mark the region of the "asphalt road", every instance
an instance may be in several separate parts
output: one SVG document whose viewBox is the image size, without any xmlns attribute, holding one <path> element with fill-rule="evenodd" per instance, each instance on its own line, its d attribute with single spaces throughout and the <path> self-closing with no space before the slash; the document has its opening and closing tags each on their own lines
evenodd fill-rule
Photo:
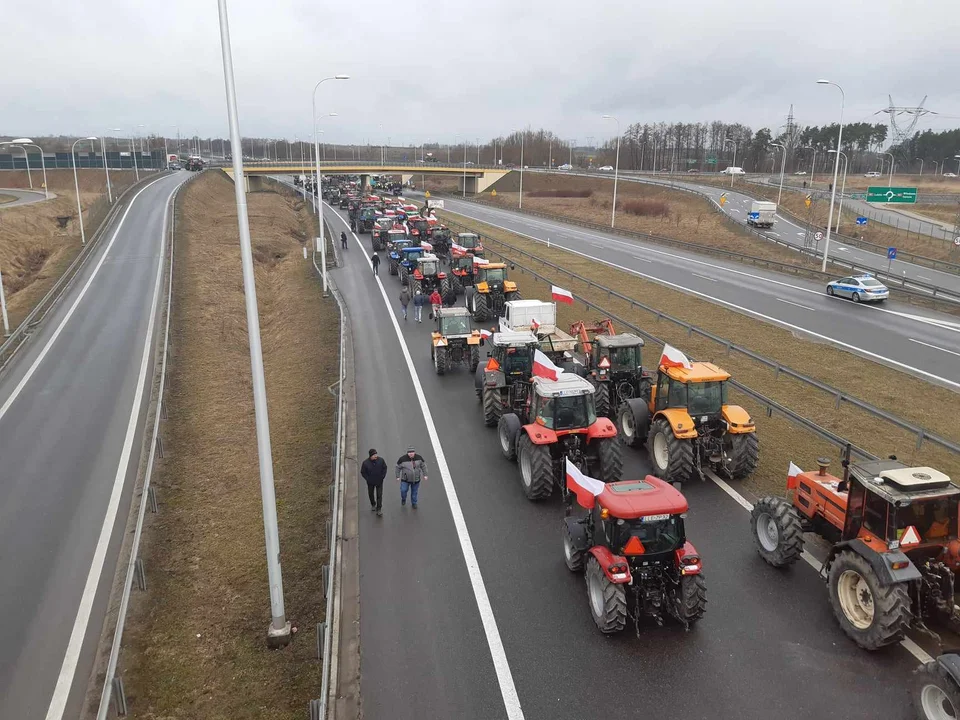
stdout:
<svg viewBox="0 0 960 720">
<path fill-rule="evenodd" d="M 573 250 L 753 316 L 813 335 L 814 339 L 825 341 L 955 389 L 960 389 L 960 323 L 956 317 L 889 301 L 882 307 L 854 304 L 850 301 L 826 296 L 821 284 L 764 270 L 726 262 L 615 235 L 585 230 L 560 222 L 445 197 L 445 208 L 450 211 L 516 232 L 552 245 Z"/>
<path fill-rule="evenodd" d="M 454 490 L 504 650 L 502 660 L 515 686 L 523 718 L 561 720 L 650 717 L 768 719 L 912 718 L 901 679 L 917 664 L 900 646 L 871 654 L 861 651 L 843 636 L 831 614 L 824 586 L 812 568 L 802 563 L 787 572 L 776 572 L 760 560 L 751 544 L 748 514 L 713 483 L 688 484 L 690 538 L 704 558 L 709 602 L 706 618 L 688 633 L 674 625 L 643 627 L 640 639 L 629 629 L 613 639 L 599 634 L 590 617 L 583 580 L 564 568 L 560 535 L 561 507 L 557 498 L 537 505 L 523 498 L 517 467 L 502 458 L 494 429 L 484 429 L 469 373 L 461 367 L 442 377 L 435 376 L 429 354 L 430 324 L 398 321 L 450 471 L 446 479 Z M 398 316 L 399 282 L 381 266 L 388 307 L 368 266 L 369 238 L 351 238 L 343 268 L 334 271 L 356 330 L 359 444 L 378 448 L 390 463 L 412 442 L 432 467 L 417 511 L 399 506 L 397 486 L 388 477 L 384 518 L 366 510 L 361 486 L 361 686 L 364 716 L 370 719 L 507 718 L 481 614 L 466 568 L 447 493 L 436 470 L 435 454 L 390 315 Z M 643 476 L 648 468 L 644 454 L 626 449 L 626 476 Z M 327 210 L 332 229 L 337 234 L 348 226 Z"/>
<path fill-rule="evenodd" d="M 44 201 L 46 198 L 43 191 L 37 191 L 29 190 L 0 188 L 0 195 L 8 195 L 16 197 L 17 199 L 9 202 L 0 204 L 0 209 L 15 207 Z M 50 193 L 50 199 L 56 198 L 56 194 Z"/>
<path fill-rule="evenodd" d="M 130 500 L 132 481 L 139 463 L 142 425 L 152 383 L 152 315 L 157 306 L 166 204 L 172 192 L 188 175 L 181 173 L 158 179 L 138 193 L 127 213 L 114 222 L 70 289 L 0 382 L 0 635 L 0 717 L 14 719 L 76 717 L 89 679 Z"/>
</svg>

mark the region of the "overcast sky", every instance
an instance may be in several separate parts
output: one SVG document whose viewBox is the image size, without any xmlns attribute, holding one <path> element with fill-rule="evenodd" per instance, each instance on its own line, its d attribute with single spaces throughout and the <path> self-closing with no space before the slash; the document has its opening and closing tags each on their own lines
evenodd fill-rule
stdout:
<svg viewBox="0 0 960 720">
<path fill-rule="evenodd" d="M 493 137 L 524 127 L 552 129 L 562 137 L 600 141 L 615 134 L 615 126 L 600 115 L 614 114 L 624 127 L 633 122 L 721 120 L 777 129 L 793 102 L 800 124 L 821 124 L 838 120 L 840 99 L 837 89 L 814 84 L 821 76 L 841 83 L 846 93 L 845 121 L 886 122 L 887 116 L 873 114 L 888 104 L 888 93 L 898 105 L 915 105 L 928 94 L 927 107 L 942 114 L 922 117 L 919 129 L 960 127 L 960 11 L 955 0 L 803 0 L 686 0 L 669 2 L 606 0 L 430 0 L 386 1 L 228 0 L 242 135 L 306 139 L 311 131 L 310 94 L 317 79 L 344 72 L 351 80 L 324 83 L 318 93 L 318 112 L 340 114 L 322 121 L 327 141 L 413 144 Z M 225 136 L 227 123 L 216 0 L 40 0 L 3 15 L 0 134 L 100 134 L 113 126 L 169 135 Z"/>
</svg>

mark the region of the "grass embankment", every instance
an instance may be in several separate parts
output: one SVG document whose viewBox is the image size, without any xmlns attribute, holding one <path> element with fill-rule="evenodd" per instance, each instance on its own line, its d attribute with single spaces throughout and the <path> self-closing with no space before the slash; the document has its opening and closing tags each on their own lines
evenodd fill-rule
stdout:
<svg viewBox="0 0 960 720">
<path fill-rule="evenodd" d="M 0 211 L 0 263 L 11 327 L 16 327 L 63 273 L 81 249 L 80 227 L 77 218 L 77 204 L 72 171 L 64 170 L 47 171 L 49 188 L 57 197 L 51 200 L 7 208 Z M 107 199 L 105 174 L 101 171 L 81 170 L 78 174 L 82 207 L 84 211 L 84 227 L 87 238 L 91 237 L 111 207 Z M 114 198 L 135 181 L 133 171 L 116 171 L 110 174 Z M 0 178 L 6 187 L 29 188 L 26 172 L 8 172 Z M 66 228 L 60 228 L 57 217 L 69 217 Z"/>
<path fill-rule="evenodd" d="M 271 429 L 287 617 L 299 631 L 286 649 L 268 651 L 264 639 L 270 617 L 249 356 L 233 185 L 223 174 L 210 172 L 188 185 L 181 198 L 176 243 L 172 358 L 169 372 L 168 419 L 162 428 L 165 454 L 154 476 L 161 508 L 144 533 L 143 557 L 150 585 L 146 594 L 134 593 L 121 661 L 128 700 L 135 718 L 304 718 L 310 699 L 319 696 L 321 664 L 315 657 L 315 625 L 324 615 L 321 569 L 329 554 L 325 535 L 336 400 L 326 389 L 338 377 L 339 317 L 334 299 L 323 300 L 301 248 L 312 238 L 310 212 L 298 200 L 273 191 L 248 194 Z"/>
<path fill-rule="evenodd" d="M 17 197 L 12 195 L 0 194 L 0 205 L 6 204 L 17 200 Z"/>
<path fill-rule="evenodd" d="M 960 419 L 944 409 L 956 406 L 958 394 L 825 344 L 809 341 L 781 328 L 601 264 L 444 211 L 444 217 L 474 228 L 493 241 L 489 247 L 510 257 L 510 251 L 495 242 L 501 240 L 666 313 L 733 341 L 955 441 L 960 440 Z M 960 458 L 927 442 L 916 452 L 914 436 L 844 403 L 836 410 L 833 397 L 781 375 L 741 354 L 726 355 L 725 347 L 701 337 L 689 336 L 681 327 L 640 310 L 528 258 L 512 257 L 561 286 L 682 349 L 695 359 L 710 359 L 733 374 L 737 380 L 880 457 L 893 453 L 908 463 L 928 464 L 960 478 Z M 837 450 L 812 434 L 778 416 L 767 418 L 764 409 L 741 393 L 734 393 L 735 401 L 747 408 L 756 420 L 761 440 L 761 466 L 747 485 L 759 493 L 781 489 L 789 461 L 811 468 L 817 455 L 837 456 Z M 514 271 L 526 298 L 550 298 L 550 286 Z M 560 322 L 563 327 L 578 319 L 592 319 L 596 313 L 580 304 L 573 307 L 559 305 Z M 646 363 L 655 363 L 662 348 L 651 343 L 644 349 Z"/>
</svg>

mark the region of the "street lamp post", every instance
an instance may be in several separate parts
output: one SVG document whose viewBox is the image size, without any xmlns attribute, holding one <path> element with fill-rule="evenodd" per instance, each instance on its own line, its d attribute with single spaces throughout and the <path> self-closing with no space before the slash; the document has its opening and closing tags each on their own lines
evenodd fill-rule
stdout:
<svg viewBox="0 0 960 720">
<path fill-rule="evenodd" d="M 49 199 L 49 192 L 45 167 L 45 161 L 42 148 L 36 144 L 29 138 L 20 138 L 5 142 L 0 144 L 19 145 L 36 147 L 40 152 L 45 199 Z"/>
<path fill-rule="evenodd" d="M 466 182 L 466 160 L 467 144 L 465 138 L 463 148 L 463 170 L 462 197 L 465 198 Z"/>
<path fill-rule="evenodd" d="M 935 176 L 939 175 L 940 169 L 940 164 L 937 160 L 932 160 L 932 162 L 935 166 Z"/>
<path fill-rule="evenodd" d="M 522 209 L 522 195 L 523 179 L 524 157 L 524 141 L 525 131 L 521 131 L 521 145 L 520 168 L 519 198 L 519 209 Z"/>
<path fill-rule="evenodd" d="M 82 245 L 85 245 L 85 234 L 82 215 L 82 210 L 76 165 L 76 153 L 75 149 L 77 144 L 84 140 L 96 141 L 98 139 L 95 135 L 85 138 L 80 138 L 74 142 L 71 151 L 71 162 L 73 170 L 78 209 L 78 213 L 81 235 Z"/>
<path fill-rule="evenodd" d="M 893 153 L 880 153 L 883 155 L 889 156 L 891 159 L 890 169 L 889 172 L 888 187 L 892 187 L 892 175 L 893 177 L 895 159 Z"/>
<path fill-rule="evenodd" d="M 10 335 L 9 324 L 5 300 L 5 296 L 3 286 L 2 272 L 0 272 L 0 315 L 2 315 L 2 319 L 5 337 Z"/>
<path fill-rule="evenodd" d="M 30 172 L 29 163 L 29 158 L 25 147 L 19 147 L 19 143 L 15 145 L 12 140 L 11 142 L 3 144 L 9 144 L 11 147 L 11 149 L 16 148 L 23 150 L 25 158 L 25 163 L 28 176 L 28 180 L 31 191 L 33 189 L 32 176 Z"/>
<path fill-rule="evenodd" d="M 130 142 L 130 148 L 131 156 L 133 163 L 135 171 L 135 176 L 138 183 L 140 179 L 139 176 L 139 172 L 136 153 L 134 139 L 131 135 Z"/>
<path fill-rule="evenodd" d="M 732 139 L 728 138 L 724 138 L 723 143 L 725 144 L 729 142 L 734 144 L 735 148 L 733 159 L 733 163 L 730 168 L 736 167 L 736 159 L 738 148 L 739 141 Z M 731 177 L 730 184 L 731 188 L 733 187 L 734 177 L 733 171 L 731 169 Z"/>
<path fill-rule="evenodd" d="M 833 211 L 835 199 L 839 167 L 840 153 L 835 154 L 835 165 L 833 178 L 833 182 L 831 188 L 831 198 L 826 237 L 822 261 L 822 266 L 821 271 L 826 272 L 830 240 L 832 227 Z M 843 115 L 845 100 L 845 93 L 840 85 L 829 80 L 821 79 L 817 81 L 817 84 L 832 85 L 838 88 L 841 93 L 841 101 L 840 118 L 836 151 L 840 151 L 842 143 Z"/>
<path fill-rule="evenodd" d="M 617 141 L 615 167 L 614 185 L 613 190 L 613 201 L 611 217 L 611 228 L 615 227 L 615 217 L 617 197 L 619 160 L 620 144 L 620 127 L 618 119 L 610 115 L 602 115 L 603 119 L 613 120 L 616 124 L 617 128 Z"/>
<path fill-rule="evenodd" d="M 919 176 L 922 177 L 923 168 L 924 160 L 921 158 L 915 158 L 915 160 L 920 160 L 920 171 Z"/>
<path fill-rule="evenodd" d="M 316 167 L 317 186 L 316 187 L 318 195 L 315 203 L 320 227 L 320 238 L 322 286 L 324 297 L 327 293 L 327 277 L 326 254 L 323 219 L 321 210 L 322 202 L 322 195 L 320 189 L 320 167 L 319 138 L 317 132 L 316 93 L 322 83 L 331 80 L 344 80 L 349 79 L 348 75 L 339 74 L 331 77 L 324 78 L 317 82 L 312 93 L 312 118 L 314 134 L 314 151 Z M 218 0 L 222 4 L 226 0 Z M 232 145 L 235 139 L 231 138 Z"/>
<path fill-rule="evenodd" d="M 265 543 L 271 611 L 271 623 L 267 632 L 268 645 L 275 647 L 284 646 L 291 641 L 291 626 L 285 615 L 272 455 L 254 272 L 249 225 L 243 178 L 242 153 L 233 153 L 234 186 L 237 207 L 246 314 L 251 363 L 253 392 L 265 537 Z M 239 146 L 240 134 L 226 4 L 226 0 L 218 0 L 222 52 L 231 141 L 235 146 Z"/>
<path fill-rule="evenodd" d="M 957 159 L 958 161 L 958 175 L 960 175 L 960 154 L 956 155 L 954 155 L 954 159 Z"/>
<path fill-rule="evenodd" d="M 813 150 L 813 154 L 811 166 L 810 186 L 812 190 L 815 174 L 815 161 L 817 150 L 814 146 L 803 146 L 803 149 L 809 149 Z"/>
<path fill-rule="evenodd" d="M 781 200 L 784 175 L 786 148 L 784 144 L 778 143 L 771 143 L 771 147 L 779 147 L 782 151 L 780 179 L 777 204 L 779 205 Z"/>
<path fill-rule="evenodd" d="M 838 208 L 837 223 L 837 232 L 839 232 L 842 221 L 842 208 L 845 192 L 845 183 L 847 175 L 848 165 L 848 157 L 841 150 L 840 154 L 843 158 L 844 162 L 844 169 L 841 187 L 841 196 Z M 834 150 L 829 150 L 827 154 L 838 152 Z"/>
</svg>

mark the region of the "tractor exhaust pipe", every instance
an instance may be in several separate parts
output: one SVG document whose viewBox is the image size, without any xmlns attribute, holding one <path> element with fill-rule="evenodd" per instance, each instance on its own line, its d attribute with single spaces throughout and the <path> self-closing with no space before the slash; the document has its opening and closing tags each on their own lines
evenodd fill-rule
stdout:
<svg viewBox="0 0 960 720">
<path fill-rule="evenodd" d="M 821 457 L 816 460 L 818 467 L 818 475 L 821 477 L 825 477 L 827 474 L 827 469 L 830 464 L 830 459 L 823 457 Z"/>
</svg>

